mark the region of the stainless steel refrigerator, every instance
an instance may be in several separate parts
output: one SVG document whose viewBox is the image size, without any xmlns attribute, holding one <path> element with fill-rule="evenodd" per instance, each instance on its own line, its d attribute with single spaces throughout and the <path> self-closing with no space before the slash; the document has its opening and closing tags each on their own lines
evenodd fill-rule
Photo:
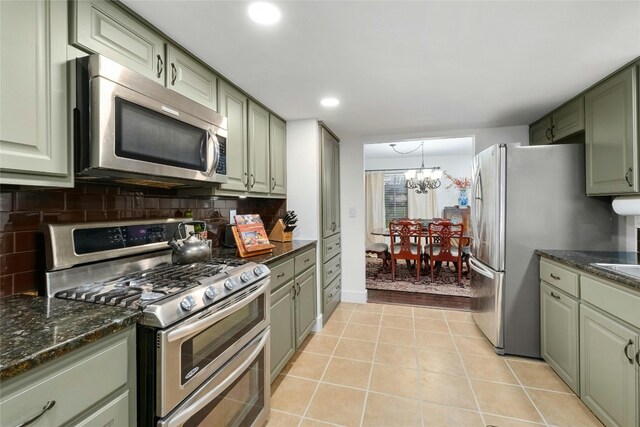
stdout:
<svg viewBox="0 0 640 427">
<path fill-rule="evenodd" d="M 534 253 L 534 249 L 610 250 L 612 227 L 612 212 L 609 198 L 594 198 L 585 196 L 584 144 L 525 146 L 516 143 L 494 145 L 474 156 L 470 205 L 472 236 L 470 264 L 471 268 L 472 315 L 477 324 L 499 353 L 540 358 L 540 330 L 539 259 Z"/>
</svg>

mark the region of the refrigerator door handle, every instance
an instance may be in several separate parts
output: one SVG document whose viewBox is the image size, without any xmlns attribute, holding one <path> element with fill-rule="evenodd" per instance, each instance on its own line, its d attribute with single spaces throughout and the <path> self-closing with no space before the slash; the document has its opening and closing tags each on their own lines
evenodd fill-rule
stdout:
<svg viewBox="0 0 640 427">
<path fill-rule="evenodd" d="M 469 258 L 470 265 L 473 270 L 486 277 L 490 279 L 494 279 L 494 276 L 491 271 L 483 266 L 477 261 L 472 257 Z"/>
<path fill-rule="evenodd" d="M 479 225 L 483 223 L 482 220 L 482 183 L 481 170 L 479 166 L 475 170 L 476 173 L 473 181 L 474 183 L 474 187 L 472 193 L 474 200 L 472 207 L 471 223 L 472 235 L 473 239 L 479 244 L 479 237 L 481 233 L 478 229 Z"/>
</svg>

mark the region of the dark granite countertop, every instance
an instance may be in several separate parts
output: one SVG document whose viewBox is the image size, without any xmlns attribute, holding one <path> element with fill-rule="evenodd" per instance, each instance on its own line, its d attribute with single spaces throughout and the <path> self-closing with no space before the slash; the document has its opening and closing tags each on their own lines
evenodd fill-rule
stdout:
<svg viewBox="0 0 640 427">
<path fill-rule="evenodd" d="M 590 264 L 595 263 L 624 264 L 638 264 L 639 260 L 638 254 L 634 252 L 613 252 L 591 251 L 551 250 L 544 250 L 538 249 L 534 252 L 540 256 L 580 270 L 601 278 L 612 281 L 631 289 L 640 292 L 640 280 L 634 278 L 630 276 L 618 273 L 599 267 Z"/>
<path fill-rule="evenodd" d="M 73 301 L 20 294 L 0 298 L 0 381 L 16 376 L 44 363 L 55 359 L 85 345 L 96 341 L 136 323 L 139 314 L 138 310 L 133 310 L 110 306 L 104 306 Z"/>
<path fill-rule="evenodd" d="M 28 295 L 14 295 L 0 298 L 0 380 L 16 376 L 46 362 L 53 360 L 87 344 L 91 343 L 136 323 L 139 311 L 117 307 L 97 305 L 84 302 L 72 301 Z M 268 264 L 276 262 L 284 257 L 310 249 L 318 243 L 314 240 L 295 240 L 291 242 L 272 242 L 275 246 L 273 253 L 246 258 L 244 260 Z M 236 248 L 213 248 L 212 257 L 236 258 Z"/>
<path fill-rule="evenodd" d="M 244 258 L 240 258 L 248 261 L 262 263 L 269 265 L 283 258 L 291 255 L 297 252 L 302 252 L 316 246 L 317 241 L 313 240 L 294 240 L 290 242 L 270 242 L 275 245 L 272 253 Z M 232 258 L 236 257 L 236 248 L 214 248 L 212 251 L 212 256 L 217 257 Z"/>
</svg>

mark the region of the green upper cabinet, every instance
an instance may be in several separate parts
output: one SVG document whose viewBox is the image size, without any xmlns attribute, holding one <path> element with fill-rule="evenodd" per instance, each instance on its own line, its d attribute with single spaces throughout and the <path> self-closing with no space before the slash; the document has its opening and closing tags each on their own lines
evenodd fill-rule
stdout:
<svg viewBox="0 0 640 427">
<path fill-rule="evenodd" d="M 201 64 L 188 54 L 180 49 L 170 44 L 167 44 L 167 59 L 166 86 L 175 91 L 209 108 L 217 111 L 217 76 L 206 67 Z"/>
<path fill-rule="evenodd" d="M 75 45 L 103 55 L 126 67 L 146 76 L 161 84 L 165 85 L 166 63 L 164 49 L 165 40 L 158 34 L 131 16 L 113 3 L 103 0 L 81 0 L 72 2 L 72 11 L 71 42 Z"/>
<path fill-rule="evenodd" d="M 219 186 L 223 190 L 238 191 L 242 192 L 247 191 L 248 179 L 248 172 L 247 107 L 247 97 L 227 83 L 222 80 L 219 81 L 218 100 L 219 112 L 227 118 L 227 128 L 228 132 L 227 145 L 227 172 L 228 182 Z"/>
<path fill-rule="evenodd" d="M 322 125 L 320 129 L 321 135 L 322 165 L 322 176 L 321 181 L 323 238 L 331 236 L 340 232 L 340 179 L 339 164 L 340 160 L 339 151 L 339 141 Z"/>
<path fill-rule="evenodd" d="M 529 130 L 529 145 L 543 145 L 551 143 L 551 116 L 548 116 L 530 125 Z"/>
<path fill-rule="evenodd" d="M 640 188 L 638 168 L 639 156 L 638 125 L 638 65 L 635 64 L 609 78 L 586 93 L 585 98 L 586 188 L 588 195 L 614 195 L 640 192 Z"/>
<path fill-rule="evenodd" d="M 552 122 L 551 133 L 552 141 L 558 141 L 568 136 L 584 130 L 584 96 L 580 96 L 553 112 L 552 117 Z"/>
<path fill-rule="evenodd" d="M 0 166 L 0 183 L 7 184 L 68 187 L 73 187 L 72 152 L 68 130 L 67 53 L 68 35 L 67 20 L 67 1 L 0 1 L 0 156 L 2 160 Z"/>
<path fill-rule="evenodd" d="M 248 188 L 251 193 L 269 193 L 270 187 L 270 173 L 269 169 L 270 165 L 269 154 L 269 114 L 267 110 L 250 101 L 248 109 L 248 147 L 249 181 Z"/>
<path fill-rule="evenodd" d="M 575 134 L 584 130 L 584 96 L 579 96 L 556 110 L 551 114 L 530 125 L 529 130 L 529 145 L 541 145 L 559 142 L 565 138 Z"/>
<path fill-rule="evenodd" d="M 273 115 L 270 115 L 270 130 L 269 135 L 271 187 L 270 192 L 271 195 L 277 195 L 286 196 L 286 123 Z"/>
</svg>

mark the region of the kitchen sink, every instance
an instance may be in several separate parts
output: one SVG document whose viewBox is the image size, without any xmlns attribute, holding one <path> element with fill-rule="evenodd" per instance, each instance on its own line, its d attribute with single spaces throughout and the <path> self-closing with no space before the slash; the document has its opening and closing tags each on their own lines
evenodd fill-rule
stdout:
<svg viewBox="0 0 640 427">
<path fill-rule="evenodd" d="M 634 264 L 619 264 L 597 263 L 593 263 L 590 265 L 608 270 L 614 272 L 632 277 L 640 280 L 640 265 Z"/>
</svg>

